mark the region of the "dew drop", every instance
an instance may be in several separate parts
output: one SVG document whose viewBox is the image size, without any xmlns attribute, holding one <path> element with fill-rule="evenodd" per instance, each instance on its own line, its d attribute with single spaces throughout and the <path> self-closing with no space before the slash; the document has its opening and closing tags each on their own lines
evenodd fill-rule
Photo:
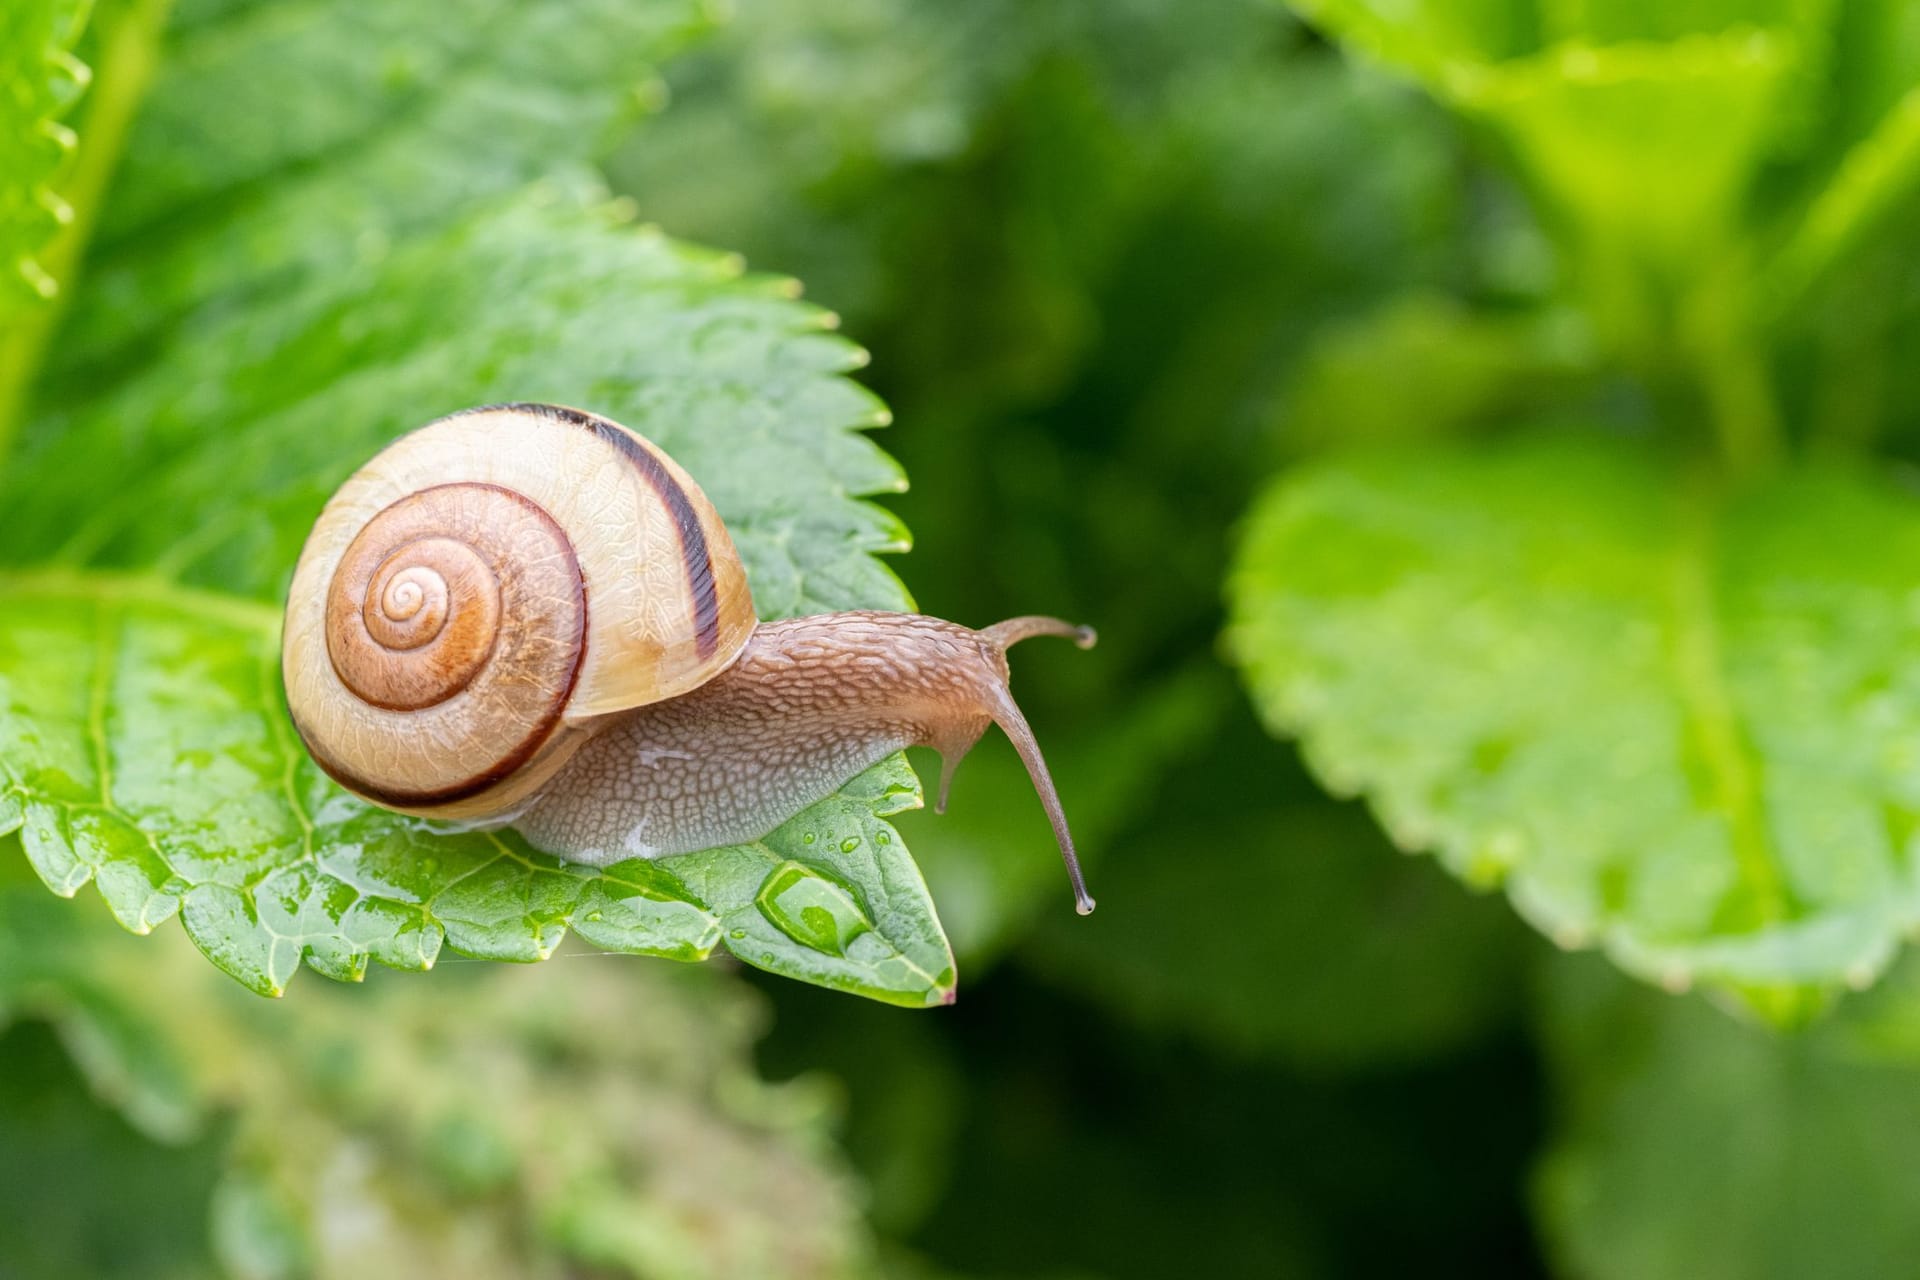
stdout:
<svg viewBox="0 0 1920 1280">
<path fill-rule="evenodd" d="M 841 851 L 845 853 L 850 853 L 859 847 L 860 841 L 858 837 L 849 837 L 841 842 L 840 847 Z"/>
<path fill-rule="evenodd" d="M 754 902 L 764 917 L 789 938 L 814 951 L 843 957 L 852 941 L 874 930 L 871 922 L 845 888 L 828 877 L 791 860 L 774 869 L 761 885 Z"/>
</svg>

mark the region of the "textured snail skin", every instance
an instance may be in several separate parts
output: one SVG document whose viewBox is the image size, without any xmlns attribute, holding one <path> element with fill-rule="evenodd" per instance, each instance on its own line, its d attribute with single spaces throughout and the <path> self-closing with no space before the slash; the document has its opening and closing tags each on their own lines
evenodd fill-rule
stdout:
<svg viewBox="0 0 1920 1280">
<path fill-rule="evenodd" d="M 756 839 L 885 756 L 909 746 L 933 746 L 946 760 L 940 808 L 954 767 L 993 721 L 1013 717 L 1008 731 L 1025 747 L 1032 741 L 1007 689 L 1006 631 L 974 630 L 935 618 L 900 613 L 847 612 L 762 623 L 735 664 L 704 686 L 677 698 L 626 713 L 591 738 L 514 824 L 537 846 L 577 861 L 600 865 L 636 855 L 661 856 Z M 1028 624 L 1091 642 L 1091 633 L 1033 619 Z"/>
<path fill-rule="evenodd" d="M 1016 618 L 978 631 L 921 615 L 856 611 L 758 624 L 740 560 L 724 525 L 695 482 L 654 445 L 618 424 L 578 410 L 522 403 L 466 411 L 429 423 L 379 453 L 336 492 L 308 537 L 289 592 L 282 660 L 290 715 L 316 763 L 350 791 L 386 808 L 470 826 L 515 825 L 537 848 L 589 864 L 686 852 L 759 838 L 888 754 L 914 744 L 935 747 L 945 759 L 938 808 L 943 809 L 955 765 L 992 722 L 1000 725 L 1020 752 L 1053 826 L 1082 913 L 1092 910 L 1057 794 L 1037 744 L 1009 691 L 1006 647 L 1031 635 L 1061 635 L 1090 646 L 1093 632 L 1045 617 Z"/>
</svg>

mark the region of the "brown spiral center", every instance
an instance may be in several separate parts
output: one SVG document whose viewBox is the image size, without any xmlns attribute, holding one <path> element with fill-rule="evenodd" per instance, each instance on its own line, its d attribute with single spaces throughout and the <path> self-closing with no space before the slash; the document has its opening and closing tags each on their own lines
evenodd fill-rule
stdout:
<svg viewBox="0 0 1920 1280">
<path fill-rule="evenodd" d="M 449 606 L 449 586 L 443 574 L 428 565 L 402 563 L 404 556 L 398 552 L 377 571 L 363 610 L 363 620 L 374 639 L 388 649 L 411 650 L 438 637 L 446 622 Z"/>
<path fill-rule="evenodd" d="M 524 779 L 531 791 L 564 759 L 563 719 L 586 651 L 588 612 L 585 581 L 569 538 L 544 509 L 526 496 L 501 486 L 467 480 L 413 490 L 362 521 L 336 562 L 324 592 L 323 632 L 331 670 L 313 673 L 326 701 L 295 721 L 320 767 L 353 791 L 386 806 L 414 811 L 437 810 L 493 792 L 509 779 Z"/>
<path fill-rule="evenodd" d="M 416 536 L 419 513 L 398 505 L 374 518 L 349 547 L 334 581 L 334 597 L 329 603 L 329 651 L 341 680 L 363 701 L 392 710 L 412 710 L 439 704 L 468 687 L 490 658 L 500 633 L 501 587 L 493 566 L 480 550 L 457 537 Z"/>
</svg>

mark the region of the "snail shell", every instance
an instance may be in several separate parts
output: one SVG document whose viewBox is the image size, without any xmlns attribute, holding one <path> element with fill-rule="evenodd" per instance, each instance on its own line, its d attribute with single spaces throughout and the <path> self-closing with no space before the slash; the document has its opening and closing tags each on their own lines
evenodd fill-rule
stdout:
<svg viewBox="0 0 1920 1280">
<path fill-rule="evenodd" d="M 613 714 L 674 697 L 705 683 L 733 663 L 753 632 L 756 617 L 742 566 L 729 534 L 697 484 L 656 446 L 616 423 L 581 411 L 516 403 L 471 410 L 437 420 L 398 440 L 355 473 L 328 503 L 304 547 L 291 585 L 283 643 L 283 669 L 291 718 L 315 761 L 348 790 L 391 810 L 479 822 L 510 819 Z"/>
</svg>

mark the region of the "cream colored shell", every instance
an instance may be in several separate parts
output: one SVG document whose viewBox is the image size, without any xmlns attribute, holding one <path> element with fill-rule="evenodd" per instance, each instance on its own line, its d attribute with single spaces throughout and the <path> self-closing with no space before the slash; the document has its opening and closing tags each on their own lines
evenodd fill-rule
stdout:
<svg viewBox="0 0 1920 1280">
<path fill-rule="evenodd" d="M 511 817 L 610 714 L 677 696 L 708 681 L 736 659 L 756 624 L 743 569 L 726 529 L 695 482 L 659 449 L 624 427 L 584 412 L 545 405 L 507 405 L 471 410 L 432 422 L 395 442 L 351 476 L 328 503 L 303 549 L 291 586 L 283 636 L 284 677 L 291 716 L 317 762 L 350 789 L 391 809 L 476 820 Z M 444 658 L 429 641 L 461 651 Z"/>
</svg>

